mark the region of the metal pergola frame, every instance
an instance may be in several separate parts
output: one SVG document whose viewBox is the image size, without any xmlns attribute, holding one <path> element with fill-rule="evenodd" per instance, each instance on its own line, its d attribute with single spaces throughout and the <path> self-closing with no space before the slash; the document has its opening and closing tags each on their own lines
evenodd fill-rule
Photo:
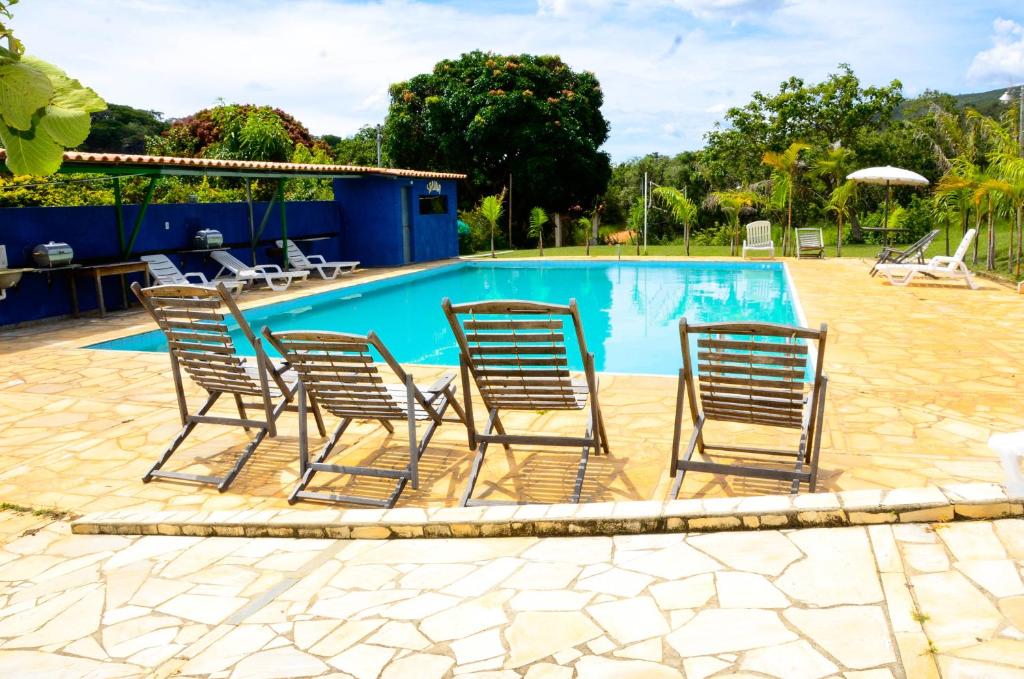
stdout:
<svg viewBox="0 0 1024 679">
<path fill-rule="evenodd" d="M 268 222 L 275 203 L 279 205 L 282 241 L 287 239 L 286 201 L 284 195 L 284 184 L 287 179 L 295 178 L 312 179 L 357 179 L 374 173 L 340 173 L 309 171 L 298 169 L 291 171 L 248 169 L 240 168 L 197 168 L 168 165 L 128 164 L 108 164 L 68 161 L 63 164 L 58 173 L 65 174 L 98 174 L 112 177 L 116 223 L 121 258 L 126 260 L 130 258 L 158 181 L 164 177 L 185 177 L 208 176 L 245 179 L 250 231 L 250 247 L 253 263 L 257 265 L 256 248 Z M 149 182 L 130 231 L 126 233 L 122 197 L 121 179 L 129 177 L 149 177 Z M 254 218 L 251 184 L 253 179 L 277 179 L 277 186 L 257 227 Z M 282 255 L 282 267 L 287 268 L 286 247 Z"/>
</svg>

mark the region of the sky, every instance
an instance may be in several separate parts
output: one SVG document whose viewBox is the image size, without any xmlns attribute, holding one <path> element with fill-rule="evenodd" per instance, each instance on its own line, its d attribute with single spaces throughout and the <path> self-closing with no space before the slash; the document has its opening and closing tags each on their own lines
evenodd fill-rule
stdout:
<svg viewBox="0 0 1024 679">
<path fill-rule="evenodd" d="M 573 69 L 594 71 L 605 93 L 604 114 L 612 129 L 604 147 L 616 163 L 651 152 L 672 154 L 701 147 L 704 135 L 730 106 L 745 104 L 755 90 L 773 91 L 791 75 L 818 82 L 844 62 L 850 64 L 866 86 L 900 80 L 908 97 L 930 88 L 955 93 L 982 91 L 1024 82 L 1024 2 L 1014 0 L 568 0 L 24 0 L 14 7 L 12 26 L 31 54 L 57 64 L 111 102 L 159 111 L 167 117 L 181 117 L 219 102 L 269 104 L 282 108 L 304 122 L 314 134 L 350 135 L 363 125 L 380 123 L 387 113 L 389 85 L 430 70 L 436 62 L 475 49 L 505 53 L 559 54 Z"/>
</svg>

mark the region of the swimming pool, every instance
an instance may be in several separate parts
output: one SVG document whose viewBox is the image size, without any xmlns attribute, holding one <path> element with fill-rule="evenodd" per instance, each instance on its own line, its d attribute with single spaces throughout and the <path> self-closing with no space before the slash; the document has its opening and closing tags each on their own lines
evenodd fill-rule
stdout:
<svg viewBox="0 0 1024 679">
<path fill-rule="evenodd" d="M 742 320 L 796 324 L 800 321 L 795 298 L 782 263 L 723 262 L 513 261 L 468 261 L 247 310 L 244 314 L 257 333 L 265 325 L 275 330 L 315 329 L 363 333 L 374 330 L 402 363 L 445 365 L 459 364 L 456 343 L 441 309 L 441 300 L 447 296 L 455 303 L 484 299 L 515 298 L 566 304 L 572 296 L 577 299 L 589 351 L 593 352 L 598 371 L 675 376 L 681 364 L 678 329 L 678 318 L 685 316 L 691 323 Z M 95 349 L 142 351 L 166 351 L 166 342 L 158 330 L 93 345 Z M 571 367 L 582 368 L 581 358 L 570 351 Z"/>
</svg>

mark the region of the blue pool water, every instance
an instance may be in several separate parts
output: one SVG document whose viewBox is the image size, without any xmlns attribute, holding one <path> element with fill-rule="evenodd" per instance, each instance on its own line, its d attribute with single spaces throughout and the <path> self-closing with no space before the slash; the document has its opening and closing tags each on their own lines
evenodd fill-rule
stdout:
<svg viewBox="0 0 1024 679">
<path fill-rule="evenodd" d="M 566 304 L 573 296 L 578 302 L 587 345 L 599 371 L 663 375 L 676 375 L 681 363 L 677 320 L 684 315 L 690 323 L 745 320 L 798 324 L 796 306 L 781 263 L 501 261 L 497 262 L 466 262 L 310 296 L 245 311 L 245 316 L 257 334 L 265 324 L 275 330 L 313 329 L 365 333 L 374 329 L 401 363 L 458 365 L 456 343 L 441 309 L 441 300 L 447 296 L 455 303 L 485 299 L 515 298 Z M 166 351 L 166 343 L 158 330 L 93 345 L 97 350 Z M 582 368 L 581 358 L 569 353 L 573 368 Z M 239 335 L 238 347 L 247 346 Z"/>
</svg>

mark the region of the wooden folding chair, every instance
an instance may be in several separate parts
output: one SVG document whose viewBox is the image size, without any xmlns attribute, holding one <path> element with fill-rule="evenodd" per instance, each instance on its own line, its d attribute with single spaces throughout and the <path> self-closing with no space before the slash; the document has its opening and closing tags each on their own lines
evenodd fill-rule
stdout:
<svg viewBox="0 0 1024 679">
<path fill-rule="evenodd" d="M 285 409 L 296 410 L 289 404 L 296 391 L 294 374 L 274 365 L 263 350 L 261 340 L 256 337 L 224 284 L 218 283 L 215 288 L 186 285 L 164 285 L 145 288 L 134 282 L 132 290 L 166 336 L 180 416 L 183 427 L 168 448 L 142 479 L 147 483 L 155 477 L 186 480 L 217 485 L 220 492 L 226 490 L 265 436 L 276 436 L 276 420 Z M 197 425 L 202 423 L 243 427 L 247 431 L 255 429 L 256 435 L 239 456 L 228 473 L 222 477 L 169 471 L 161 469 Z M 194 413 L 190 413 L 183 386 L 183 373 L 209 394 L 206 402 Z M 223 394 L 233 395 L 239 418 L 207 415 Z M 233 320 L 255 352 L 255 357 L 240 356 L 228 329 Z M 254 408 L 263 417 L 249 417 L 245 408 Z M 245 398 L 255 398 L 258 402 L 245 403 Z"/>
<path fill-rule="evenodd" d="M 797 244 L 797 259 L 810 257 L 824 258 L 825 249 L 822 229 L 818 228 L 805 227 L 795 228 Z"/>
<path fill-rule="evenodd" d="M 474 302 L 454 305 L 445 297 L 442 306 L 458 342 L 469 445 L 477 450 L 461 505 L 470 506 L 502 503 L 471 498 L 489 443 L 500 443 L 509 451 L 512 444 L 582 448 L 571 502 L 579 502 L 590 449 L 611 453 L 598 400 L 598 386 L 593 355 L 587 351 L 581 322 L 575 300 L 570 300 L 568 306 L 513 300 Z M 498 411 L 542 411 L 583 410 L 590 402 L 585 434 L 581 437 L 557 436 L 538 434 L 507 434 Z M 575 377 L 569 372 L 564 327 L 566 317 L 572 322 L 584 366 L 583 378 Z M 470 375 L 474 380 L 488 413 L 488 422 L 483 432 L 476 431 L 470 395 Z"/>
<path fill-rule="evenodd" d="M 444 420 L 448 405 L 452 406 L 459 421 L 465 422 L 463 411 L 455 399 L 454 372 L 446 373 L 428 388 L 419 387 L 372 331 L 367 336 L 330 332 L 299 331 L 275 333 L 265 326 L 262 333 L 299 375 L 300 479 L 289 498 L 289 504 L 304 499 L 355 503 L 391 508 L 409 481 L 416 490 L 419 486 L 419 461 L 437 428 Z M 391 421 L 408 422 L 409 462 L 404 469 L 389 469 L 370 466 L 335 465 L 325 462 L 352 420 L 378 420 L 390 433 L 394 431 Z M 312 491 L 306 489 L 317 472 L 358 475 L 397 480 L 395 486 L 386 499 Z M 316 415 L 317 406 L 341 419 L 324 448 L 310 461 L 306 404 L 307 397 Z M 375 361 L 375 355 L 380 356 L 401 384 L 386 384 L 379 365 Z M 417 423 L 426 421 L 428 425 L 417 441 Z"/>
<path fill-rule="evenodd" d="M 816 485 L 827 378 L 822 372 L 827 329 L 823 323 L 819 330 L 768 323 L 719 323 L 688 325 L 685 318 L 680 320 L 680 335 L 683 363 L 679 376 L 670 470 L 670 475 L 675 478 L 671 493 L 676 498 L 687 470 L 792 482 L 791 492 L 797 493 L 800 483 L 806 483 L 812 493 Z M 707 444 L 703 436 L 704 424 L 710 420 L 800 430 L 799 443 L 796 450 L 788 450 Z M 705 453 L 712 452 L 765 456 L 791 462 L 792 468 L 749 464 L 755 460 L 737 458 L 731 463 L 707 462 Z M 684 401 L 688 404 L 693 426 L 685 454 L 679 458 Z M 691 354 L 691 337 L 696 347 L 696 362 Z M 706 460 L 692 460 L 695 451 Z M 806 382 L 807 372 L 813 373 L 813 382 Z M 816 342 L 815 351 L 811 351 L 808 341 Z"/>
</svg>

